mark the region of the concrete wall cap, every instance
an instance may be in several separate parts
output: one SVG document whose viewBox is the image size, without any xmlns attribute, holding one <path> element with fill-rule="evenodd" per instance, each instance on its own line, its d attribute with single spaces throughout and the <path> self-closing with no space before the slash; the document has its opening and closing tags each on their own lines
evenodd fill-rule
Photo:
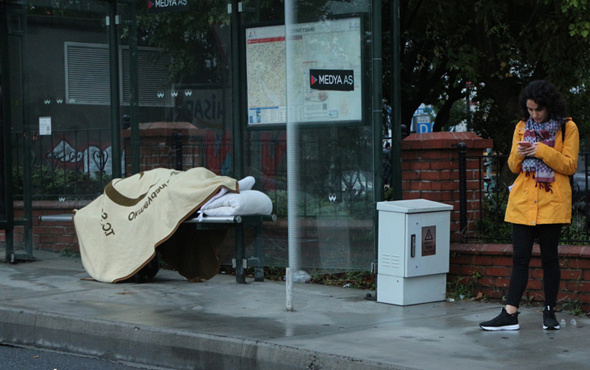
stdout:
<svg viewBox="0 0 590 370">
<path fill-rule="evenodd" d="M 167 137 L 172 135 L 173 133 L 178 132 L 186 136 L 197 136 L 202 135 L 203 137 L 206 130 L 197 128 L 196 126 L 189 122 L 147 122 L 143 123 L 139 123 L 139 135 L 142 137 Z M 122 137 L 126 138 L 130 137 L 131 131 L 130 129 L 126 129 L 121 132 Z"/>
<path fill-rule="evenodd" d="M 493 139 L 483 139 L 473 132 L 431 132 L 433 133 L 412 134 L 405 138 L 401 143 L 401 147 L 403 150 L 426 149 L 456 149 L 459 143 L 464 142 L 467 146 L 468 149 L 483 149 L 493 147 Z"/>
</svg>

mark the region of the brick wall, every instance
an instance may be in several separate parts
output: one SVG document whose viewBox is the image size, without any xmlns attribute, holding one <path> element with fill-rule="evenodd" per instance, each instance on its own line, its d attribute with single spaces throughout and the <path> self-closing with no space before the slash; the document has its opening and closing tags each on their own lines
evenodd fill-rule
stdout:
<svg viewBox="0 0 590 370">
<path fill-rule="evenodd" d="M 33 228 L 33 244 L 35 248 L 58 252 L 64 249 L 75 251 L 79 251 L 78 243 L 73 223 L 69 222 L 56 222 L 40 221 L 40 216 L 46 215 L 67 214 L 72 214 L 73 210 L 82 208 L 90 202 L 88 201 L 67 201 L 63 202 L 49 201 L 35 201 L 33 204 L 33 216 L 32 220 Z M 15 206 L 15 217 L 19 218 L 23 217 L 23 212 L 22 204 L 18 203 Z M 15 236 L 18 235 L 15 231 Z"/>
<path fill-rule="evenodd" d="M 509 284 L 512 262 L 512 246 L 500 244 L 462 244 L 452 243 L 451 247 L 450 270 L 448 277 L 449 281 L 461 281 L 465 287 L 469 288 L 473 296 L 480 294 L 490 298 L 499 299 L 506 297 Z M 559 246 L 561 273 L 561 283 L 557 303 L 569 309 L 580 307 L 584 312 L 590 312 L 590 246 Z M 529 302 L 543 303 L 544 298 L 542 278 L 543 274 L 538 246 L 534 246 L 533 251 L 533 256 L 530 263 L 529 282 L 523 297 L 523 303 Z"/>
<path fill-rule="evenodd" d="M 491 139 L 483 139 L 472 132 L 435 132 L 437 133 L 413 134 L 402 140 L 402 199 L 426 199 L 452 205 L 454 209 L 451 213 L 451 242 L 457 242 L 461 241 L 459 203 L 459 173 L 458 169 L 459 143 L 466 143 L 466 156 L 482 155 L 484 150 L 492 147 L 493 143 Z M 477 158 L 467 159 L 466 168 L 467 192 L 467 220 L 475 220 L 479 218 L 479 191 L 480 187 L 479 176 L 481 163 Z M 468 222 L 468 228 L 474 228 L 474 223 Z"/>
<path fill-rule="evenodd" d="M 175 148 L 177 139 L 184 145 L 188 145 L 192 137 L 205 137 L 205 131 L 197 128 L 189 122 L 149 122 L 139 124 L 140 150 L 140 172 L 158 168 L 177 168 Z M 131 133 L 130 129 L 122 130 L 122 137 L 125 143 L 125 161 L 126 165 L 125 172 L 129 174 L 133 173 L 132 168 Z M 203 166 L 203 159 L 200 152 L 195 152 L 185 151 L 181 160 L 184 168 Z"/>
</svg>

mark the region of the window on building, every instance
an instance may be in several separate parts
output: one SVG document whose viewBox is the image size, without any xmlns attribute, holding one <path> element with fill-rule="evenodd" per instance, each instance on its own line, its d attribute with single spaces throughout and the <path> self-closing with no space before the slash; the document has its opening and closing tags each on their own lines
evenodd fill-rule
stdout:
<svg viewBox="0 0 590 370">
<path fill-rule="evenodd" d="M 66 103 L 75 104 L 110 105 L 109 47 L 104 44 L 78 43 L 65 42 Z M 162 55 L 160 49 L 148 48 L 138 48 L 138 65 L 139 101 L 140 106 L 168 107 L 173 105 L 173 90 L 168 82 L 167 67 L 171 58 Z M 129 75 L 129 51 L 127 47 L 121 47 L 119 68 L 122 78 L 120 86 L 121 92 L 121 104 L 129 105 L 130 80 Z"/>
</svg>

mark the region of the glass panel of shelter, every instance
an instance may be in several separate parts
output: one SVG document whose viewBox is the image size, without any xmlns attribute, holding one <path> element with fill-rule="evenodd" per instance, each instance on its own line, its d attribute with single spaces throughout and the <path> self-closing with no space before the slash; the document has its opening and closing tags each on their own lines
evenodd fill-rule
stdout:
<svg viewBox="0 0 590 370">
<path fill-rule="evenodd" d="M 78 71 L 83 65 L 68 65 L 68 44 L 103 45 L 108 42 L 104 21 L 107 13 L 106 3 L 101 1 L 65 2 L 30 0 L 17 2 L 4 2 L 2 11 L 7 22 L 3 53 L 3 72 L 8 71 L 8 88 L 3 91 L 9 101 L 4 108 L 9 118 L 7 135 L 12 159 L 10 196 L 14 201 L 13 210 L 25 216 L 14 220 L 14 225 L 19 231 L 15 233 L 15 246 L 24 248 L 25 256 L 32 257 L 32 200 L 59 200 L 87 198 L 92 189 L 89 185 L 97 182 L 99 188 L 103 186 L 101 177 L 106 171 L 105 158 L 110 142 L 101 138 L 109 129 L 109 102 L 103 103 L 97 95 L 94 100 L 89 100 L 104 87 L 102 69 L 81 79 Z M 86 94 L 78 90 L 80 81 L 84 82 Z M 77 96 L 88 98 L 78 100 Z"/>
<path fill-rule="evenodd" d="M 130 117 L 136 116 L 139 126 L 139 171 L 161 166 L 185 170 L 201 166 L 221 175 L 256 177 L 255 188 L 269 194 L 280 218 L 286 218 L 287 171 L 286 128 L 284 123 L 259 126 L 249 124 L 246 76 L 240 75 L 240 86 L 232 86 L 232 73 L 246 74 L 246 59 L 235 52 L 245 53 L 246 28 L 284 24 L 284 1 L 244 1 L 237 17 L 232 18 L 225 1 L 192 2 L 188 10 L 155 14 L 141 6 L 137 8 L 137 66 L 133 65 L 130 52 L 134 47 L 129 31 L 133 15 L 128 2 L 119 4 L 118 61 L 123 176 L 135 171 L 131 166 Z M 112 122 L 108 26 L 105 20 L 110 11 L 104 1 L 64 2 L 32 0 L 26 2 L 26 21 L 11 39 L 11 65 L 19 71 L 11 74 L 12 95 L 23 103 L 12 107 L 13 146 L 17 178 L 15 194 L 21 197 L 26 191 L 25 174 L 31 179 L 31 200 L 58 200 L 93 199 L 112 177 Z M 374 256 L 373 226 L 374 210 L 372 126 L 367 120 L 366 84 L 361 92 L 361 117 L 347 121 L 317 120 L 300 126 L 300 188 L 303 195 L 298 215 L 304 220 L 301 237 L 302 267 L 324 269 L 367 269 Z M 297 3 L 299 24 L 346 18 L 361 19 L 359 47 L 365 66 L 367 45 L 372 40 L 365 36 L 370 28 L 370 2 L 340 3 L 321 1 Z M 267 241 L 278 247 L 267 254 L 267 265 L 287 265 L 287 239 L 284 230 L 267 235 Z M 234 149 L 235 125 L 239 125 L 244 144 L 237 160 L 243 163 L 243 170 L 238 171 Z M 133 67 L 138 77 L 138 108 L 134 113 L 130 96 Z M 239 27 L 240 48 L 232 48 L 232 27 Z M 370 76 L 369 69 L 358 67 L 356 78 Z M 25 170 L 28 153 L 33 167 Z M 326 64 L 325 69 L 339 69 Z M 322 92 L 317 99 L 328 95 Z M 351 47 L 343 44 L 334 47 Z"/>
<path fill-rule="evenodd" d="M 345 32 L 332 31 L 330 36 L 310 36 L 310 42 L 327 41 L 324 46 L 317 44 L 318 50 L 304 50 L 302 59 L 295 62 L 307 65 L 317 64 L 319 69 L 354 70 L 359 83 L 357 101 L 345 101 L 353 92 L 321 91 L 303 87 L 305 100 L 316 104 L 303 104 L 303 112 L 297 118 L 299 137 L 299 183 L 298 217 L 301 221 L 299 231 L 299 247 L 300 267 L 305 269 L 339 271 L 354 269 L 368 269 L 374 257 L 374 210 L 372 126 L 368 120 L 365 91 L 359 89 L 370 86 L 369 79 L 365 78 L 366 86 L 360 87 L 361 77 L 371 76 L 366 52 L 371 39 L 364 36 L 370 28 L 370 2 L 339 3 L 323 1 L 290 1 L 296 9 L 296 23 L 309 29 L 315 27 L 319 35 L 321 27 L 334 30 L 339 20 L 347 19 L 360 20 L 358 45 L 345 42 Z M 287 114 L 276 107 L 264 107 L 257 111 L 246 101 L 247 120 L 245 160 L 246 173 L 255 175 L 259 187 L 273 199 L 278 217 L 286 217 L 288 164 L 286 148 L 287 132 L 284 118 L 275 118 Z M 258 1 L 245 1 L 242 21 L 245 32 L 247 55 L 249 43 L 278 42 L 284 34 L 271 35 L 279 25 L 284 25 L 283 1 L 262 7 Z M 272 245 L 277 247 L 265 256 L 269 265 L 287 265 L 287 237 L 273 236 Z M 328 56 L 338 54 L 350 57 L 357 45 L 360 54 L 358 63 L 343 64 L 328 60 Z M 286 76 L 281 68 L 288 68 L 288 59 L 285 64 L 273 67 L 269 65 L 267 74 L 273 77 L 267 84 L 286 84 L 276 76 Z M 270 99 L 279 102 L 287 98 L 277 93 L 282 87 L 269 87 L 265 92 L 276 92 Z M 306 111 L 328 108 L 324 118 L 310 118 L 317 110 L 305 117 Z M 302 80 L 293 83 L 300 86 L 307 84 L 309 66 L 299 67 L 304 73 Z M 246 56 L 246 73 L 251 72 L 248 63 L 262 64 L 266 63 L 264 56 L 255 61 Z M 360 114 L 349 119 L 342 118 L 345 113 L 353 113 L 355 108 Z M 243 88 L 246 100 L 257 94 Z M 294 43 L 307 36 L 296 35 Z M 247 83 L 252 83 L 251 76 L 244 76 Z M 334 104 L 335 99 L 340 99 L 341 105 Z M 266 73 L 259 73 L 263 79 Z M 298 94 L 299 90 L 290 93 Z"/>
<path fill-rule="evenodd" d="M 103 185 L 103 178 L 109 174 L 110 149 L 110 117 L 108 51 L 108 40 L 105 25 L 106 7 L 103 1 L 71 2 L 57 2 L 29 0 L 23 8 L 23 22 L 22 32 L 9 35 L 10 44 L 11 94 L 13 101 L 22 103 L 11 105 L 12 142 L 14 163 L 15 185 L 14 194 L 17 199 L 23 199 L 24 194 L 29 194 L 31 200 L 61 200 L 83 199 L 96 194 Z"/>
<path fill-rule="evenodd" d="M 139 129 L 142 140 L 140 148 L 141 170 L 162 166 L 184 170 L 194 167 L 206 167 L 218 174 L 233 176 L 232 159 L 232 115 L 230 63 L 231 58 L 230 39 L 230 26 L 227 2 L 222 1 L 191 2 L 185 10 L 154 13 L 143 7 L 137 8 L 139 93 Z M 129 116 L 127 80 L 123 79 L 123 114 Z M 156 163 L 148 161 L 160 152 L 168 151 L 168 161 Z M 147 135 L 161 128 L 165 136 L 159 140 L 149 140 Z M 125 45 L 131 40 L 123 33 L 122 41 Z M 123 49 L 123 64 L 126 64 L 126 53 Z M 161 145 L 162 141 L 166 143 L 165 149 Z M 152 68 L 151 73 L 146 67 Z"/>
</svg>

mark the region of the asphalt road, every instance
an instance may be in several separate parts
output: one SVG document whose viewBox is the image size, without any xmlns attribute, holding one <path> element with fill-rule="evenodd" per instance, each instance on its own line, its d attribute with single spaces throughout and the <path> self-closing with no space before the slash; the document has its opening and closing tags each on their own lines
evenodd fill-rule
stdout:
<svg viewBox="0 0 590 370">
<path fill-rule="evenodd" d="M 131 370 L 144 369 L 161 370 L 162 368 L 140 366 L 134 366 L 131 364 L 123 364 L 97 358 L 79 356 L 61 352 L 43 350 L 32 348 L 28 348 L 0 345 L 0 368 L 8 370 L 21 370 L 23 369 L 32 370 Z"/>
</svg>

